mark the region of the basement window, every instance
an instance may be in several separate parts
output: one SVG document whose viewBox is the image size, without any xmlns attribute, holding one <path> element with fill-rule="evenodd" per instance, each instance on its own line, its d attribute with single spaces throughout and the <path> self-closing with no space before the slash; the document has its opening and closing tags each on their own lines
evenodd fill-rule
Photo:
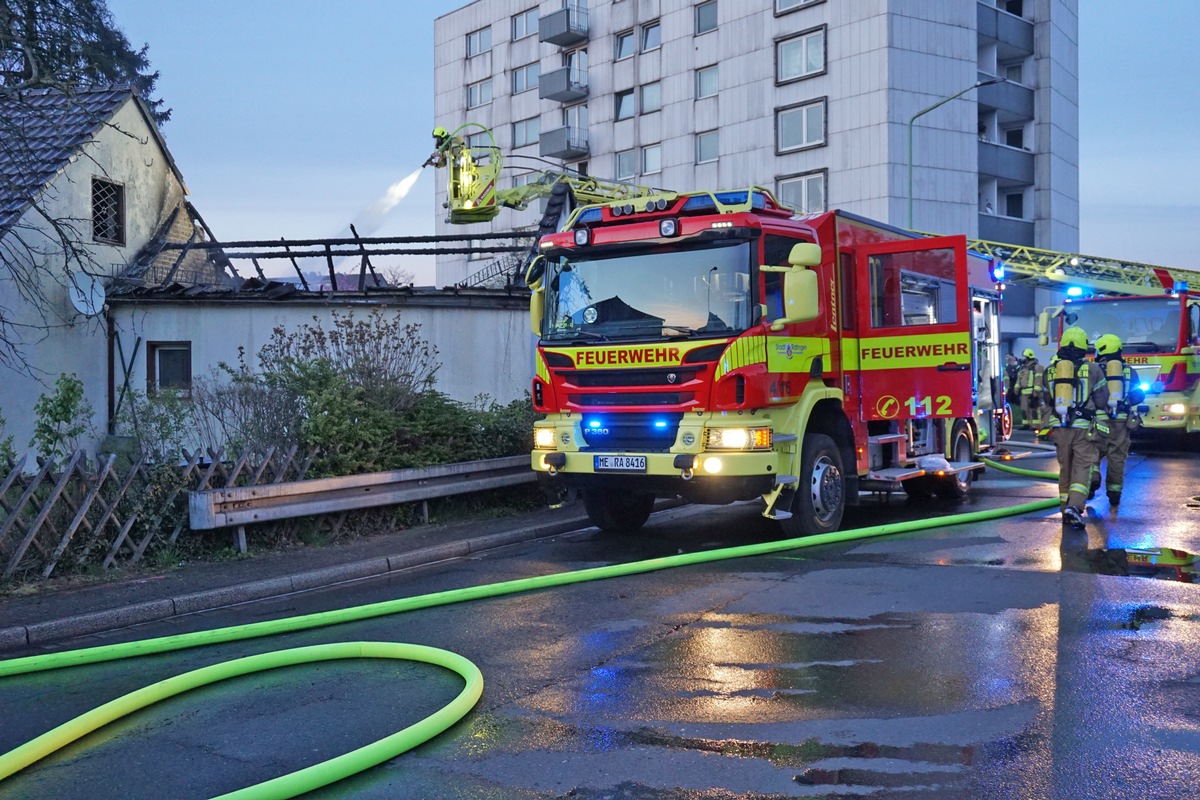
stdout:
<svg viewBox="0 0 1200 800">
<path fill-rule="evenodd" d="M 191 363 L 191 341 L 172 341 L 170 342 L 149 342 L 147 346 L 147 394 L 153 394 L 161 390 L 174 391 L 179 397 L 190 397 L 192 374 Z"/>
<path fill-rule="evenodd" d="M 93 241 L 119 245 L 125 245 L 125 213 L 124 190 L 122 185 L 99 178 L 92 178 L 92 207 Z"/>
</svg>

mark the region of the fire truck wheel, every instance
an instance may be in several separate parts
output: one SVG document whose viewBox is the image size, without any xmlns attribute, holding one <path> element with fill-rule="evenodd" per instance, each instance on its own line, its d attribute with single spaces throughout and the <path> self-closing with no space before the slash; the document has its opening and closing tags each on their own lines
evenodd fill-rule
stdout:
<svg viewBox="0 0 1200 800">
<path fill-rule="evenodd" d="M 785 534 L 792 537 L 818 534 L 836 531 L 841 523 L 845 505 L 845 490 L 841 454 L 832 438 L 823 434 L 805 434 L 803 441 L 802 455 L 799 473 L 800 485 L 793 498 L 790 518 L 781 521 L 781 526 Z"/>
<path fill-rule="evenodd" d="M 939 497 L 950 499 L 963 499 L 969 494 L 974 472 L 967 470 L 952 475 L 948 475 L 937 479 L 935 490 Z M 964 422 L 960 422 L 955 425 L 951 437 L 950 460 L 954 462 L 967 462 L 972 460 L 974 454 L 971 432 L 968 426 Z"/>
<path fill-rule="evenodd" d="M 653 494 L 614 490 L 594 487 L 583 490 L 584 508 L 591 523 L 604 531 L 636 531 L 642 527 L 652 512 L 655 498 Z"/>
</svg>

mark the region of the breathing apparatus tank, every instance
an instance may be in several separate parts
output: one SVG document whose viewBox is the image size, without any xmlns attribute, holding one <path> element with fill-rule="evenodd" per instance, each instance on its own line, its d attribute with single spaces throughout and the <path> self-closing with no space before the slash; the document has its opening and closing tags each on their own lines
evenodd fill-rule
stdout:
<svg viewBox="0 0 1200 800">
<path fill-rule="evenodd" d="M 1106 359 L 1104 365 L 1109 395 L 1108 405 L 1110 412 L 1116 412 L 1117 407 L 1125 398 L 1125 364 L 1121 357 L 1122 342 L 1115 334 L 1106 334 L 1096 339 L 1096 351 L 1098 359 Z"/>
<path fill-rule="evenodd" d="M 1076 368 L 1073 362 L 1067 359 L 1060 359 L 1054 363 L 1054 407 L 1056 416 L 1066 425 L 1069 412 L 1075 403 L 1075 374 Z"/>
</svg>

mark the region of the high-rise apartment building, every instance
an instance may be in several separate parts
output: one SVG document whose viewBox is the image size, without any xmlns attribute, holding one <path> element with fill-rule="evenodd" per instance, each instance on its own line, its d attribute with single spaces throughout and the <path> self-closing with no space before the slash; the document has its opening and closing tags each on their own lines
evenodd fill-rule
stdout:
<svg viewBox="0 0 1200 800">
<path fill-rule="evenodd" d="M 782 201 L 805 213 L 838 207 L 903 227 L 1064 250 L 1078 247 L 1077 0 L 558 0 L 475 0 L 435 21 L 435 123 L 451 130 L 468 121 L 488 127 L 506 158 L 500 188 L 511 187 L 545 166 L 574 169 L 594 176 L 677 190 L 741 188 L 752 184 L 770 187 Z M 439 233 L 505 230 L 536 224 L 538 210 L 505 211 L 490 224 L 451 228 L 443 214 L 444 186 L 438 192 Z M 458 283 L 487 263 L 458 257 L 438 261 L 438 284 Z"/>
</svg>

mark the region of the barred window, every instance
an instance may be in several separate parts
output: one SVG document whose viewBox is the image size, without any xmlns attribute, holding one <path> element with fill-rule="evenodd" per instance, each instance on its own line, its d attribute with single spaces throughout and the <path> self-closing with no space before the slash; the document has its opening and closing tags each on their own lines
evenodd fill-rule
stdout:
<svg viewBox="0 0 1200 800">
<path fill-rule="evenodd" d="M 125 245 L 125 217 L 124 188 L 119 184 L 99 178 L 92 178 L 92 207 L 93 239 L 98 242 Z"/>
</svg>

